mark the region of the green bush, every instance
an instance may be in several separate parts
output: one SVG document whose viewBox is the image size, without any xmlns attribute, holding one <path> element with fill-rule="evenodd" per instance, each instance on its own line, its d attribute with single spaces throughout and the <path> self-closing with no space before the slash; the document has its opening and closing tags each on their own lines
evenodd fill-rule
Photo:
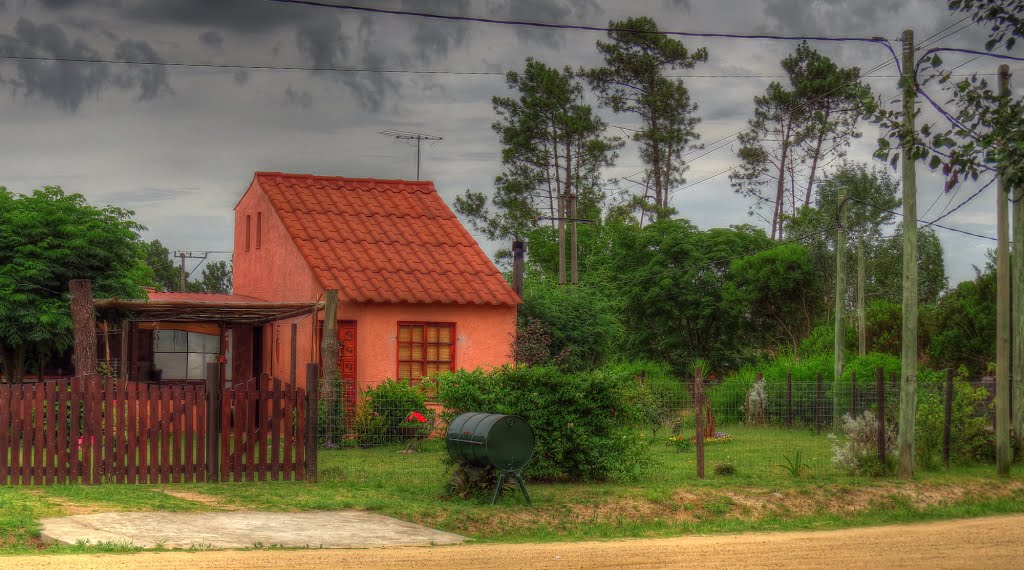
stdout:
<svg viewBox="0 0 1024 570">
<path fill-rule="evenodd" d="M 402 425 L 413 411 L 432 418 L 433 414 L 426 406 L 426 397 L 423 383 L 414 387 L 406 380 L 394 380 L 388 379 L 377 386 L 366 389 L 361 393 L 353 424 L 357 444 L 366 447 L 404 442 L 410 435 Z"/>
<path fill-rule="evenodd" d="M 662 428 L 673 431 L 679 422 L 681 410 L 692 408 L 692 398 L 690 394 L 692 386 L 674 375 L 668 365 L 651 361 L 629 361 L 615 363 L 604 367 L 603 371 L 623 382 L 630 380 L 641 383 L 647 389 L 638 391 L 636 395 L 638 399 L 635 403 L 639 409 L 644 427 L 650 430 L 652 439 L 657 437 Z"/>
<path fill-rule="evenodd" d="M 984 388 L 974 388 L 966 379 L 969 373 L 966 367 L 962 366 L 954 380 L 951 425 L 951 461 L 962 463 L 994 460 L 994 435 L 989 429 L 990 421 L 987 413 L 991 404 L 986 404 L 989 394 Z M 941 465 L 942 457 L 943 431 L 945 422 L 944 405 L 944 393 L 945 373 L 926 373 L 919 375 L 918 406 L 915 429 L 915 451 L 917 464 L 925 469 L 932 469 Z"/>
<path fill-rule="evenodd" d="M 536 454 L 524 473 L 526 477 L 535 480 L 596 481 L 612 477 L 627 478 L 637 475 L 647 463 L 648 444 L 633 431 L 644 420 L 636 402 L 646 389 L 627 374 L 601 371 L 565 375 L 552 367 L 504 367 L 488 372 L 480 370 L 448 373 L 438 377 L 438 401 L 444 406 L 446 422 L 463 412 L 481 412 L 519 415 L 528 421 L 536 437 Z"/>
</svg>

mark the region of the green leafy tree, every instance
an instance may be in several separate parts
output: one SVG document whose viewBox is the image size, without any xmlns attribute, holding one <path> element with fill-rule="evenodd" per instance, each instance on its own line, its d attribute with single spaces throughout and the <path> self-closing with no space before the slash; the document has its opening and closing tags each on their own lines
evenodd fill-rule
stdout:
<svg viewBox="0 0 1024 570">
<path fill-rule="evenodd" d="M 867 263 L 869 276 L 868 289 L 875 298 L 884 299 L 894 303 L 902 303 L 902 253 L 903 249 L 902 228 L 898 226 L 891 238 L 882 240 Z M 921 228 L 918 234 L 919 303 L 924 304 L 935 303 L 948 286 L 948 279 L 945 273 L 942 244 L 932 228 Z"/>
<path fill-rule="evenodd" d="M 705 358 L 717 368 L 729 369 L 752 354 L 752 343 L 741 334 L 748 329 L 749 306 L 726 294 L 727 284 L 733 278 L 731 261 L 772 244 L 762 230 L 746 225 L 702 231 L 686 220 L 664 220 L 642 228 L 632 227 L 618 235 L 613 262 L 619 280 L 611 282 L 624 302 L 623 315 L 630 351 L 669 363 L 681 371 L 695 358 Z"/>
<path fill-rule="evenodd" d="M 143 228 L 131 219 L 134 212 L 110 206 L 99 208 L 92 206 L 80 194 L 66 194 L 58 187 L 47 187 L 27 195 L 15 195 L 0 186 L 0 354 L 6 383 L 21 381 L 26 372 L 26 357 L 31 353 L 45 361 L 46 354 L 65 350 L 71 345 L 72 327 L 67 283 L 72 279 L 90 279 L 96 297 L 138 298 L 142 293 L 140 285 L 147 281 L 148 271 L 144 264 L 143 244 L 138 234 Z"/>
<path fill-rule="evenodd" d="M 578 217 L 600 218 L 600 205 L 604 198 L 601 182 L 601 167 L 612 165 L 623 141 L 605 135 L 606 124 L 584 100 L 583 87 L 570 67 L 560 70 L 528 58 L 523 72 L 509 72 L 506 77 L 507 86 L 518 94 L 513 97 L 493 97 L 492 105 L 499 118 L 493 125 L 501 140 L 504 172 L 497 177 L 490 208 L 485 195 L 470 190 L 456 198 L 455 209 L 488 238 L 500 240 L 523 236 L 539 225 L 539 218 L 564 218 L 569 197 L 576 197 Z"/>
<path fill-rule="evenodd" d="M 152 276 L 145 284 L 154 286 L 163 291 L 176 291 L 180 289 L 180 271 L 174 265 L 170 252 L 157 238 L 147 243 L 142 244 L 146 266 L 151 270 Z"/>
<path fill-rule="evenodd" d="M 232 272 L 231 267 L 227 261 L 220 260 L 208 263 L 203 269 L 199 280 L 188 282 L 187 286 L 190 291 L 227 294 L 231 293 L 232 287 Z"/>
<path fill-rule="evenodd" d="M 660 33 L 654 20 L 646 16 L 610 23 L 609 42 L 597 41 L 597 48 L 605 61 L 605 66 L 585 71 L 587 79 L 603 105 L 615 112 L 633 114 L 640 119 L 641 127 L 634 132 L 633 138 L 639 145 L 641 158 L 647 168 L 646 177 L 647 191 L 653 191 L 654 211 L 658 219 L 665 219 L 670 213 L 669 200 L 673 186 L 683 183 L 687 165 L 683 158 L 684 152 L 695 147 L 699 135 L 695 128 L 700 119 L 695 115 L 697 108 L 682 80 L 666 77 L 667 72 L 690 69 L 707 60 L 709 54 L 705 48 L 690 51 L 680 41 Z"/>
<path fill-rule="evenodd" d="M 974 280 L 962 282 L 939 300 L 927 327 L 932 331 L 927 353 L 933 368 L 941 368 L 966 366 L 974 377 L 986 374 L 990 362 L 995 362 L 996 330 L 996 280 L 994 264 L 990 261 L 983 270 L 976 269 L 976 276 Z"/>
<path fill-rule="evenodd" d="M 778 346 L 787 347 L 796 355 L 800 341 L 810 333 L 816 321 L 820 318 L 821 306 L 817 301 L 823 296 L 820 291 L 822 284 L 806 247 L 797 243 L 789 243 L 734 260 L 730 266 L 731 278 L 723 294 L 726 301 L 732 301 L 739 306 L 749 307 L 746 334 L 761 341 L 763 346 Z"/>
<path fill-rule="evenodd" d="M 815 181 L 825 160 L 832 161 L 844 155 L 851 139 L 860 136 L 856 129 L 860 112 L 860 101 L 871 94 L 868 86 L 859 80 L 860 68 L 841 68 L 829 59 L 810 48 L 805 42 L 800 44 L 795 52 L 780 63 L 788 77 L 788 87 L 779 82 L 772 82 L 763 96 L 756 96 L 754 116 L 749 120 L 750 127 L 739 135 L 740 148 L 736 153 L 743 163 L 731 176 L 736 192 L 754 199 L 750 212 L 753 216 L 768 207 L 773 208 L 770 219 L 772 239 L 782 238 L 784 215 L 795 215 L 798 209 L 810 205 Z"/>
</svg>

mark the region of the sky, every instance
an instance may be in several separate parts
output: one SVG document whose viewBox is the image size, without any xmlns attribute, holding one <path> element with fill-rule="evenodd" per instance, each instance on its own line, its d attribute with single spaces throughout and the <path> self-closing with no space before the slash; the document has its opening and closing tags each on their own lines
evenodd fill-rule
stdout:
<svg viewBox="0 0 1024 570">
<path fill-rule="evenodd" d="M 607 38 L 603 32 L 540 29 L 337 10 L 259 0 L 0 0 L 0 185 L 20 194 L 51 184 L 82 194 L 94 205 L 117 205 L 134 211 L 147 239 L 160 239 L 170 250 L 232 250 L 233 208 L 257 171 L 278 171 L 354 177 L 415 179 L 416 148 L 378 133 L 389 128 L 443 137 L 422 147 L 422 178 L 432 180 L 449 206 L 467 188 L 489 194 L 502 168 L 490 97 L 510 95 L 500 73 L 521 68 L 527 56 L 555 66 L 592 67 L 601 64 L 594 42 Z M 899 37 L 903 29 L 914 28 L 918 43 L 964 18 L 946 11 L 944 0 L 362 0 L 351 4 L 443 14 L 599 26 L 631 16 L 652 16 L 663 30 L 755 34 Z M 692 77 L 684 79 L 698 108 L 700 140 L 708 144 L 745 129 L 756 97 L 782 72 L 779 62 L 797 46 L 780 40 L 684 39 L 688 48 L 707 47 L 710 59 L 687 74 L 748 77 Z M 748 200 L 734 193 L 725 171 L 739 164 L 736 142 L 692 155 L 687 187 L 672 194 L 672 206 L 702 228 L 761 222 L 748 216 Z M 493 73 L 480 75 L 325 72 L 145 66 L 8 59 L 15 56 L 200 63 L 224 65 L 422 70 Z M 971 278 L 996 242 L 940 230 L 950 284 Z M 956 196 L 944 194 L 944 178 L 919 166 L 919 217 L 931 219 L 981 186 L 965 183 Z M 994 186 L 944 220 L 944 224 L 994 238 Z M 816 43 L 812 46 L 844 66 L 870 68 L 891 58 L 882 46 L 862 43 Z M 634 147 L 628 144 L 605 174 L 608 186 L 626 188 L 643 167 Z M 965 21 L 938 36 L 936 46 L 982 49 L 986 31 Z M 849 159 L 885 166 L 870 157 L 880 133 L 874 126 L 861 123 L 862 136 L 851 145 Z M 866 79 L 876 92 L 891 97 L 898 93 L 894 64 Z M 638 126 L 635 117 L 600 110 L 616 135 Z M 995 72 L 996 62 L 983 59 L 966 64 L 956 72 Z M 508 244 L 482 242 L 488 253 Z M 946 57 L 947 64 L 956 65 L 970 58 Z"/>
</svg>

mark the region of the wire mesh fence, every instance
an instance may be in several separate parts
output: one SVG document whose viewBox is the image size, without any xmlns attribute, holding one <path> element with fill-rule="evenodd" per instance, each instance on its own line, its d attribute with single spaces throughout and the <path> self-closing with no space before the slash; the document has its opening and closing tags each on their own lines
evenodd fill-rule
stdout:
<svg viewBox="0 0 1024 570">
<path fill-rule="evenodd" d="M 698 412 L 694 397 L 695 379 L 679 379 L 678 389 L 637 391 L 642 418 L 633 428 L 636 437 L 648 442 L 656 464 L 697 477 L 697 433 L 701 434 L 707 476 L 738 474 L 785 477 L 794 474 L 880 474 L 892 469 L 899 425 L 900 383 L 897 371 L 879 369 L 868 375 L 848 374 L 835 383 L 829 370 L 800 380 L 787 373 L 774 376 L 756 375 L 744 382 L 712 380 L 703 382 L 703 405 Z M 366 448 L 391 445 L 403 449 L 416 449 L 425 438 L 443 433 L 442 411 L 433 383 L 396 382 L 369 392 L 352 383 L 340 383 L 329 398 L 321 390 L 319 435 L 321 448 Z M 951 372 L 919 380 L 917 388 L 918 414 L 916 441 L 918 463 L 927 467 L 950 463 L 987 462 L 994 456 L 994 416 L 991 400 L 995 385 L 992 379 L 970 382 L 954 378 Z M 642 374 L 634 380 L 644 385 Z"/>
</svg>

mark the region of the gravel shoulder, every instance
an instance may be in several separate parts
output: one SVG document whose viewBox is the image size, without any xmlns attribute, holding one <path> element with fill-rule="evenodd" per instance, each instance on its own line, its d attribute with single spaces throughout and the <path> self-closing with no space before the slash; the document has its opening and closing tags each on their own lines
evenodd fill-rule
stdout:
<svg viewBox="0 0 1024 570">
<path fill-rule="evenodd" d="M 274 568 L 400 568 L 421 567 L 483 568 L 700 568 L 775 567 L 798 568 L 825 567 L 926 567 L 931 568 L 1014 567 L 1024 560 L 1024 515 L 1007 516 L 831 531 L 763 533 L 594 542 L 529 544 L 483 544 L 439 547 L 335 550 L 281 550 L 174 552 L 149 552 L 121 555 L 26 556 L 0 558 L 0 566 L 25 570 L 72 568 L 76 570 L 158 568 L 220 569 L 225 568 L 269 569 Z"/>
</svg>

